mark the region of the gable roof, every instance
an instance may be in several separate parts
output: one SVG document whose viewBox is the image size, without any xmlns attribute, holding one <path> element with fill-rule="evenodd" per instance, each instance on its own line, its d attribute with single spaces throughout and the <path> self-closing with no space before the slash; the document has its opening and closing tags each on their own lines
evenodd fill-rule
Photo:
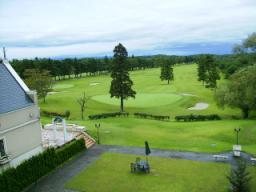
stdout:
<svg viewBox="0 0 256 192">
<path fill-rule="evenodd" d="M 26 91 L 28 91 L 29 90 L 24 83 L 19 77 L 17 79 L 17 74 L 7 62 L 6 64 L 0 63 L 0 114 L 1 114 L 5 113 L 24 108 L 30 106 L 34 104 L 31 98 L 27 95 Z"/>
</svg>

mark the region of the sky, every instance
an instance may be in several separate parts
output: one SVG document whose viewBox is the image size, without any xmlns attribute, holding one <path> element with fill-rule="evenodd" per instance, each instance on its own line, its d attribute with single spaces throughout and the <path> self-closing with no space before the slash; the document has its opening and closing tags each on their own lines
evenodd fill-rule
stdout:
<svg viewBox="0 0 256 192">
<path fill-rule="evenodd" d="M 188 55 L 202 53 L 207 53 L 222 54 L 231 53 L 233 45 L 239 43 L 250 34 L 256 31 L 256 0 L 128 0 L 18 0 L 0 0 L 0 47 L 6 46 L 7 56 L 10 59 L 16 58 L 51 57 L 55 58 L 66 57 L 101 57 L 107 55 L 111 56 L 114 46 L 120 42 L 126 47 L 130 55 L 151 55 L 158 54 L 181 55 Z"/>
</svg>

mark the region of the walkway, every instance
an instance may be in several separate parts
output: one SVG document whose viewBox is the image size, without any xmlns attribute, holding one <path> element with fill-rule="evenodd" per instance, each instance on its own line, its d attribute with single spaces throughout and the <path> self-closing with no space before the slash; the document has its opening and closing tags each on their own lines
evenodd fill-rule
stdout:
<svg viewBox="0 0 256 192">
<path fill-rule="evenodd" d="M 73 191 L 65 189 L 64 188 L 65 183 L 85 168 L 92 162 L 99 158 L 101 154 L 107 152 L 120 153 L 140 155 L 144 155 L 144 148 L 138 147 L 115 146 L 105 145 L 96 145 L 80 154 L 74 159 L 65 164 L 52 173 L 42 179 L 28 189 L 27 192 L 73 192 Z M 223 155 L 228 156 L 228 160 L 222 160 L 214 161 L 213 154 L 207 153 L 182 152 L 170 150 L 154 149 L 152 148 L 150 156 L 155 156 L 169 158 L 176 158 L 192 160 L 198 161 L 215 162 L 220 162 L 229 163 L 235 166 L 235 160 L 232 155 L 232 152 L 222 153 L 218 155 Z M 242 157 L 249 161 L 250 157 L 248 154 L 242 153 Z"/>
</svg>

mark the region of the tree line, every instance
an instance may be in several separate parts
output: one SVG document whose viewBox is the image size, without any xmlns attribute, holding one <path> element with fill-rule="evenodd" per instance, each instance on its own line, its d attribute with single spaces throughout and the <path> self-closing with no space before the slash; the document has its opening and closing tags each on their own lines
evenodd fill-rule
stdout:
<svg viewBox="0 0 256 192">
<path fill-rule="evenodd" d="M 48 58 L 23 59 L 22 60 L 14 59 L 10 62 L 18 74 L 23 78 L 25 78 L 26 69 L 36 69 L 41 71 L 46 69 L 52 77 L 56 80 L 60 80 L 68 78 L 79 78 L 83 76 L 88 76 L 95 75 L 106 74 L 110 73 L 111 66 L 113 65 L 114 58 L 106 56 L 102 58 L 80 58 L 82 59 L 74 58 L 70 58 L 59 60 Z M 197 62 L 201 55 L 181 56 L 156 55 L 153 56 L 127 56 L 127 61 L 129 64 L 129 71 L 138 70 L 143 70 L 149 68 L 154 68 L 161 67 L 163 63 L 168 62 L 174 64 L 184 63 L 186 64 L 193 63 Z"/>
<path fill-rule="evenodd" d="M 32 69 L 45 70 L 49 71 L 50 75 L 57 80 L 74 77 L 74 78 L 78 78 L 84 75 L 96 75 L 100 74 L 109 73 L 111 67 L 113 63 L 114 58 L 105 56 L 104 58 L 84 58 L 80 59 L 74 58 L 69 58 L 61 60 L 57 60 L 48 58 L 43 58 L 27 59 L 19 60 L 15 59 L 10 62 L 19 75 L 23 78 L 25 78 L 25 69 Z M 127 60 L 129 63 L 129 70 L 142 70 L 148 68 L 154 68 L 160 66 L 158 61 L 164 58 L 176 63 L 179 62 L 193 62 L 194 60 L 193 58 L 187 59 L 187 57 L 177 57 L 173 56 L 167 57 L 163 56 L 145 57 L 140 57 L 130 56 Z"/>
<path fill-rule="evenodd" d="M 111 67 L 113 64 L 113 57 L 108 57 L 106 56 L 102 58 L 70 58 L 59 60 L 48 58 L 44 58 L 26 59 L 20 60 L 14 59 L 10 62 L 18 74 L 24 79 L 25 77 L 26 69 L 36 69 L 40 71 L 46 70 L 49 71 L 49 75 L 53 77 L 56 80 L 60 80 L 68 78 L 79 78 L 84 76 L 88 76 L 104 74 L 109 74 Z M 186 64 L 195 63 L 200 63 L 202 59 L 208 55 L 202 54 L 197 55 L 183 56 L 155 55 L 153 56 L 128 56 L 127 61 L 129 64 L 129 71 L 138 70 L 143 70 L 149 68 L 153 68 L 162 67 L 163 70 L 161 80 L 173 80 L 169 70 L 165 70 L 172 65 L 182 63 Z M 236 48 L 234 54 L 226 55 L 209 55 L 214 61 L 216 65 L 225 76 L 227 78 L 241 68 L 249 65 L 255 59 L 255 55 L 250 52 L 251 51 L 246 52 L 245 50 L 238 52 L 238 48 Z"/>
</svg>

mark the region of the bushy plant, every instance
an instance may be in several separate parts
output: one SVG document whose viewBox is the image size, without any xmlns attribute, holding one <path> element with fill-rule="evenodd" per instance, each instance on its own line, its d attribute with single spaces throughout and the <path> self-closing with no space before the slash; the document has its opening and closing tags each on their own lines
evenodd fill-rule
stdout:
<svg viewBox="0 0 256 192">
<path fill-rule="evenodd" d="M 216 114 L 206 115 L 194 115 L 193 114 L 189 115 L 177 116 L 175 118 L 176 121 L 183 121 L 187 122 L 194 121 L 202 121 L 217 120 L 221 120 L 220 116 Z"/>
<path fill-rule="evenodd" d="M 65 118 L 67 118 L 67 120 L 70 116 L 71 112 L 68 110 L 67 109 L 64 113 L 51 111 L 41 110 L 41 114 L 48 117 L 54 117 L 59 116 Z"/>
<path fill-rule="evenodd" d="M 56 149 L 50 148 L 43 152 L 26 160 L 19 165 L 15 168 L 10 168 L 6 170 L 0 174 L 0 192 L 19 192 L 23 190 L 30 185 L 35 182 L 43 176 L 47 174 L 66 161 L 72 157 L 76 154 L 84 150 L 85 148 L 85 143 L 83 138 L 78 140 L 74 140 L 67 144 L 62 147 Z"/>
<path fill-rule="evenodd" d="M 68 110 L 65 111 L 65 116 L 68 120 L 69 118 L 71 114 L 72 113 Z"/>
<path fill-rule="evenodd" d="M 170 118 L 170 116 L 156 115 L 144 113 L 140 113 L 136 112 L 138 113 L 134 113 L 134 116 L 140 118 L 148 119 L 161 120 L 169 120 Z"/>
<path fill-rule="evenodd" d="M 129 116 L 129 113 L 125 112 L 115 112 L 113 113 L 104 113 L 100 114 L 90 115 L 87 117 L 91 120 L 94 120 L 106 118 L 113 117 L 118 117 L 122 116 L 127 117 Z"/>
</svg>

